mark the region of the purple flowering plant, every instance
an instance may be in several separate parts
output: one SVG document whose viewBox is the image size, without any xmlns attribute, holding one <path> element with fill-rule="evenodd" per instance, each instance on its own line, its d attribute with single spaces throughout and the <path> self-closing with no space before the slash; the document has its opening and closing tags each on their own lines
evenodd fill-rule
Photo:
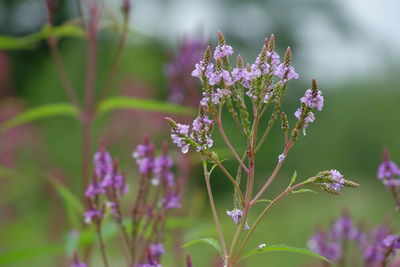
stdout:
<svg viewBox="0 0 400 267">
<path fill-rule="evenodd" d="M 356 225 L 347 211 L 342 216 L 333 222 L 330 229 L 326 231 L 318 229 L 308 242 L 308 247 L 313 251 L 331 260 L 333 266 L 362 266 L 373 267 L 398 266 L 400 259 L 397 254 L 400 250 L 400 236 L 396 234 L 389 226 L 387 221 L 378 226 L 368 229 L 362 224 Z M 383 160 L 378 169 L 377 174 L 377 178 L 382 181 L 385 186 L 390 189 L 396 205 L 399 210 L 399 186 L 400 170 L 396 163 L 391 161 L 389 151 L 385 148 L 383 151 Z M 321 267 L 328 264 L 322 263 Z"/>
<path fill-rule="evenodd" d="M 326 230 L 318 229 L 310 239 L 307 246 L 313 251 L 331 260 L 331 265 L 323 261 L 320 266 L 361 266 L 374 267 L 397 266 L 395 263 L 398 256 L 397 252 L 400 250 L 400 236 L 395 234 L 390 228 L 387 223 L 383 223 L 379 226 L 368 229 L 362 224 L 356 224 L 346 211 L 342 216 L 334 221 L 331 225 L 330 229 Z"/>
<path fill-rule="evenodd" d="M 389 188 L 396 203 L 397 208 L 399 211 L 400 207 L 400 169 L 397 164 L 390 159 L 390 155 L 388 150 L 385 148 L 383 151 L 383 160 L 377 171 L 377 178 L 382 181 L 383 184 L 388 188 Z"/>
<path fill-rule="evenodd" d="M 338 170 L 323 171 L 295 185 L 296 175 L 293 176 L 288 187 L 266 205 L 262 212 L 258 214 L 255 221 L 251 221 L 249 216 L 255 204 L 262 202 L 262 197 L 272 183 L 277 177 L 290 150 L 298 139 L 300 130 L 304 131 L 315 118 L 313 110 L 321 111 L 324 104 L 323 94 L 318 88 L 316 80 L 312 79 L 311 86 L 300 100 L 300 106 L 295 113 L 296 122 L 294 127 L 289 132 L 289 124 L 287 116 L 282 110 L 282 104 L 289 80 L 300 78 L 291 63 L 292 59 L 291 49 L 287 48 L 283 62 L 275 51 L 275 40 L 273 35 L 266 39 L 260 53 L 253 64 L 244 65 L 241 55 L 237 55 L 236 66 L 231 68 L 230 57 L 234 52 L 232 47 L 226 43 L 224 36 L 219 31 L 218 36 L 218 44 L 213 53 L 210 46 L 207 47 L 203 59 L 195 65 L 192 76 L 199 78 L 202 83 L 202 98 L 199 104 L 199 115 L 193 120 L 192 125 L 179 124 L 170 118 L 166 118 L 171 128 L 171 137 L 173 142 L 185 153 L 192 149 L 199 153 L 203 168 L 207 191 L 214 221 L 219 241 L 208 239 L 202 239 L 218 248 L 222 258 L 224 266 L 229 267 L 235 266 L 246 257 L 261 252 L 271 250 L 271 246 L 261 245 L 256 249 L 244 254 L 246 247 L 256 228 L 267 213 L 280 200 L 291 193 L 306 191 L 300 187 L 308 185 L 315 185 L 329 193 L 337 195 L 343 187 L 355 187 L 359 185 L 346 179 Z M 210 181 L 212 172 L 216 166 L 220 169 L 231 183 L 234 194 L 233 209 L 225 212 L 238 227 L 229 245 L 223 231 L 218 212 L 216 208 Z M 261 148 L 274 124 L 281 117 L 281 126 L 284 137 L 284 144 L 282 153 L 278 156 L 276 165 L 272 173 L 267 179 L 255 177 L 256 155 Z M 216 152 L 212 150 L 214 143 L 213 138 L 214 128 L 217 128 L 231 154 L 237 163 L 236 175 L 232 174 L 223 164 Z M 241 156 L 230 141 L 223 127 L 222 116 L 225 107 L 235 122 L 239 133 L 242 137 L 246 147 Z M 292 249 L 291 251 L 303 253 L 328 260 L 322 256 L 303 249 Z M 270 108 L 272 112 L 265 129 L 260 122 Z M 255 179 L 266 179 L 261 188 L 255 188 Z M 282 249 L 288 251 L 288 247 L 280 248 L 274 246 L 274 250 Z M 246 178 L 245 184 L 241 183 L 243 174 Z M 213 166 L 209 167 L 210 161 Z M 250 108 L 247 102 L 251 103 Z"/>
<path fill-rule="evenodd" d="M 129 191 L 125 174 L 119 171 L 118 160 L 114 160 L 104 146 L 100 146 L 99 151 L 95 153 L 93 160 L 94 169 L 92 182 L 88 187 L 85 193 L 87 208 L 84 214 L 84 222 L 95 229 L 104 266 L 112 266 L 107 256 L 107 245 L 103 238 L 103 226 L 108 219 L 112 218 L 118 227 L 123 245 L 123 252 L 127 266 L 141 267 L 150 266 L 161 266 L 161 257 L 165 252 L 163 244 L 166 220 L 172 210 L 181 208 L 179 188 L 176 184 L 174 174 L 172 170 L 174 163 L 168 152 L 168 146 L 165 141 L 160 155 L 155 156 L 155 148 L 148 138 L 145 138 L 143 144 L 138 145 L 132 156 L 138 166 L 140 177 L 137 187 L 136 199 L 128 210 L 128 217 L 124 212 L 121 201 L 122 197 Z M 78 260 L 75 254 L 72 266 L 87 266 Z"/>
</svg>

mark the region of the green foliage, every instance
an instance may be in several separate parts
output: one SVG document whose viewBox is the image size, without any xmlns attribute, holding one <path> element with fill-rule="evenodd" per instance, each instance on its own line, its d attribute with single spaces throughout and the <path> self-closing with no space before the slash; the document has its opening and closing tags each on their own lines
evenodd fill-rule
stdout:
<svg viewBox="0 0 400 267">
<path fill-rule="evenodd" d="M 57 104 L 52 104 L 44 105 L 32 108 L 25 111 L 17 115 L 1 124 L 0 125 L 0 133 L 8 130 L 14 127 L 36 120 L 48 117 L 60 116 L 63 115 L 77 117 L 78 115 L 78 111 L 76 107 L 71 104 L 65 103 L 59 103 Z"/>
<path fill-rule="evenodd" d="M 313 193 L 317 194 L 317 192 L 313 190 L 304 188 L 303 189 L 295 190 L 291 192 L 292 194 L 305 193 Z"/>
<path fill-rule="evenodd" d="M 19 261 L 26 260 L 37 257 L 42 256 L 47 256 L 57 254 L 62 252 L 62 246 L 58 245 L 45 245 L 43 246 L 37 246 L 30 248 L 22 249 L 20 250 L 3 253 L 0 254 L 0 265 L 2 265 L 11 264 Z"/>
<path fill-rule="evenodd" d="M 102 114 L 118 109 L 130 109 L 148 111 L 157 112 L 161 112 L 173 114 L 192 115 L 196 113 L 195 109 L 183 106 L 171 104 L 167 102 L 158 101 L 154 100 L 129 97 L 113 97 L 105 100 L 99 105 L 98 110 L 99 113 Z"/>
<path fill-rule="evenodd" d="M 301 254 L 309 256 L 329 262 L 331 262 L 331 261 L 323 256 L 304 248 L 299 248 L 281 244 L 277 245 L 273 245 L 263 247 L 265 248 L 255 249 L 253 250 L 244 255 L 241 259 L 242 260 L 251 256 L 256 255 L 261 253 L 274 252 L 289 252 Z"/>
<path fill-rule="evenodd" d="M 295 182 L 297 178 L 297 172 L 296 170 L 292 176 L 291 180 L 288 186 L 289 189 Z"/>
<path fill-rule="evenodd" d="M 77 229 L 81 224 L 82 219 L 82 215 L 84 211 L 84 207 L 83 206 L 79 200 L 67 187 L 60 182 L 53 178 L 48 179 L 55 188 L 62 199 L 64 203 L 65 209 L 68 216 L 69 221 L 73 227 Z"/>
<path fill-rule="evenodd" d="M 13 50 L 30 49 L 34 47 L 37 42 L 47 39 L 50 37 L 84 37 L 84 32 L 82 28 L 76 25 L 69 23 L 54 27 L 50 27 L 48 24 L 44 26 L 41 31 L 25 36 L 21 37 L 7 36 L 0 36 L 0 50 Z"/>
<path fill-rule="evenodd" d="M 221 257 L 223 256 L 223 254 L 221 246 L 219 242 L 219 241 L 216 240 L 212 238 L 201 238 L 189 242 L 182 246 L 183 247 L 185 248 L 191 246 L 195 244 L 201 243 L 205 243 L 211 246 L 217 250 Z"/>
</svg>

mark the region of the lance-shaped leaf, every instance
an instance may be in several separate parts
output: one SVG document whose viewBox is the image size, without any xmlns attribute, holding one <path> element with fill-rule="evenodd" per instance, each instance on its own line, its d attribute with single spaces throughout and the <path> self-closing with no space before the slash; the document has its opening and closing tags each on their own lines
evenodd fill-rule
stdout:
<svg viewBox="0 0 400 267">
<path fill-rule="evenodd" d="M 222 248 L 219 242 L 219 241 L 216 240 L 212 238 L 201 238 L 189 242 L 182 246 L 183 247 L 185 248 L 191 246 L 195 244 L 201 243 L 205 243 L 211 246 L 217 250 L 221 257 L 223 257 L 223 253 Z"/>
<path fill-rule="evenodd" d="M 84 37 L 84 31 L 80 26 L 69 23 L 67 23 L 59 26 L 54 26 L 50 27 L 47 25 L 44 26 L 41 31 L 25 36 L 8 36 L 0 35 L 0 50 L 11 50 L 30 49 L 34 47 L 37 42 L 44 40 L 50 37 L 59 37 L 57 38 L 66 37 Z"/>
<path fill-rule="evenodd" d="M 276 252 L 289 252 L 306 255 L 309 256 L 329 262 L 331 262 L 330 260 L 325 257 L 321 255 L 304 248 L 299 248 L 286 245 L 282 244 L 276 244 L 278 245 L 274 245 L 266 246 L 262 248 L 255 249 L 251 251 L 244 255 L 241 259 L 242 260 L 251 256 L 256 255 L 261 253 Z"/>
<path fill-rule="evenodd" d="M 105 100 L 99 105 L 98 110 L 100 114 L 106 113 L 118 109 L 128 109 L 149 111 L 156 112 L 160 112 L 172 114 L 191 115 L 195 114 L 196 110 L 192 108 L 178 105 L 171 104 L 167 102 L 145 99 L 130 97 L 113 97 Z"/>
<path fill-rule="evenodd" d="M 23 112 L 9 119 L 0 125 L 0 132 L 4 132 L 14 127 L 27 123 L 40 119 L 48 117 L 61 116 L 67 116 L 78 117 L 78 109 L 74 105 L 66 103 L 60 103 L 56 104 L 51 104 L 34 107 Z"/>
</svg>

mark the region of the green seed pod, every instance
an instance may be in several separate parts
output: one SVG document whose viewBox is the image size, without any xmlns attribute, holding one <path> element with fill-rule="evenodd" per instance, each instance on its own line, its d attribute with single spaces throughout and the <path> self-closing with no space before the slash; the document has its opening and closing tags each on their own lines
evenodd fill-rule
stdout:
<svg viewBox="0 0 400 267">
<path fill-rule="evenodd" d="M 283 111 L 281 114 L 281 127 L 284 133 L 287 133 L 288 131 L 289 125 L 288 121 L 287 116 Z"/>
</svg>

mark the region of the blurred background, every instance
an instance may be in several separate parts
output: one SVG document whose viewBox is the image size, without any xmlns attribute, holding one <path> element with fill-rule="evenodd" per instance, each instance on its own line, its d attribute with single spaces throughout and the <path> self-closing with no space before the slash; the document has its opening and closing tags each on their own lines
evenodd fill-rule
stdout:
<svg viewBox="0 0 400 267">
<path fill-rule="evenodd" d="M 200 88 L 190 73 L 187 63 L 179 63 L 179 55 L 201 55 L 205 44 L 216 45 L 216 32 L 221 29 L 230 45 L 243 56 L 245 62 L 252 62 L 259 52 L 265 37 L 275 33 L 277 49 L 282 58 L 287 45 L 292 48 L 294 65 L 301 78 L 290 83 L 284 108 L 291 122 L 295 122 L 293 114 L 312 77 L 317 78 L 327 104 L 292 150 L 279 177 L 265 197 L 269 198 L 284 189 L 295 169 L 299 178 L 307 178 L 322 170 L 335 168 L 362 186 L 353 190 L 343 190 L 341 197 L 322 193 L 292 195 L 273 208 L 248 247 L 255 248 L 259 243 L 274 244 L 283 243 L 304 248 L 316 225 L 327 226 L 346 207 L 356 220 L 372 226 L 390 218 L 394 229 L 398 229 L 400 216 L 396 213 L 389 191 L 375 178 L 383 146 L 388 148 L 394 161 L 400 163 L 400 75 L 400 33 L 398 29 L 400 2 L 396 0 L 369 1 L 357 0 L 301 0 L 297 1 L 281 0 L 249 1 L 229 0 L 134 0 L 132 4 L 130 29 L 111 94 L 158 100 L 193 107 L 200 96 Z M 63 201 L 47 178 L 55 177 L 78 197 L 82 195 L 81 124 L 71 116 L 45 118 L 4 130 L 0 134 L 0 264 L 7 266 L 67 266 L 65 244 L 70 238 L 73 228 L 66 218 Z M 4 122 L 27 109 L 45 104 L 68 102 L 56 73 L 47 42 L 39 41 L 29 48 L 10 45 L 5 38 L 0 38 L 0 122 Z M 146 133 L 157 145 L 169 137 L 163 113 L 134 110 L 112 112 L 95 120 L 92 133 L 91 154 L 95 151 L 101 139 L 113 154 L 120 158 L 121 167 L 127 171 L 134 192 L 136 170 L 130 155 Z M 184 230 L 184 242 L 200 237 L 215 236 L 197 155 L 189 155 L 190 173 L 186 178 L 188 186 L 182 212 L 194 221 L 181 226 Z M 48 19 L 44 1 L 34 0 L 0 0 L 0 35 L 22 37 L 40 31 Z M 117 47 L 118 33 L 112 23 L 121 20 L 119 0 L 104 1 L 99 43 L 96 86 L 100 89 Z M 68 37 L 60 39 L 59 46 L 64 63 L 79 96 L 83 95 L 87 47 L 84 39 Z M 271 172 L 283 147 L 283 138 L 277 123 L 258 157 L 257 180 L 260 185 Z M 251 257 L 243 266 L 310 266 L 313 260 L 304 256 L 280 253 Z M 216 170 L 213 184 L 226 234 L 235 228 L 229 217 L 223 215 L 226 209 L 232 209 L 231 187 Z M 194 266 L 213 266 L 215 252 L 202 244 L 185 250 L 192 255 Z M 74 1 L 60 1 L 54 20 L 58 26 L 78 15 Z M 230 138 L 240 152 L 245 148 L 231 121 L 225 123 Z M 174 114 L 169 116 L 185 122 L 194 117 Z M 176 69 L 184 64 L 188 69 L 183 77 Z M 220 138 L 216 133 L 216 146 L 225 154 Z M 173 266 L 173 256 L 167 254 L 165 266 Z M 173 236 L 168 236 L 166 244 L 174 244 Z M 233 159 L 225 164 L 234 168 Z M 176 159 L 182 159 L 176 150 Z M 116 257 L 114 266 L 120 266 Z"/>
</svg>

